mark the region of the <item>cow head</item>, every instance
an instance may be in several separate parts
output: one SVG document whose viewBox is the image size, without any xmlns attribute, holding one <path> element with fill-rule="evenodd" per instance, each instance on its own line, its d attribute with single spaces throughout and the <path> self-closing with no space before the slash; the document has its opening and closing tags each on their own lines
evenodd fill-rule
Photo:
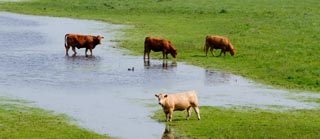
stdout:
<svg viewBox="0 0 320 139">
<path fill-rule="evenodd" d="M 230 52 L 231 56 L 234 56 L 236 52 L 235 49 L 231 49 Z"/>
<path fill-rule="evenodd" d="M 105 37 L 99 35 L 95 37 L 95 43 L 97 44 L 101 44 L 101 40 Z"/>
<path fill-rule="evenodd" d="M 167 94 L 155 94 L 155 95 L 158 99 L 159 104 L 162 106 L 164 105 L 165 101 L 168 96 Z"/>
<path fill-rule="evenodd" d="M 170 42 L 170 53 L 174 59 L 175 58 L 177 57 L 177 49 L 173 47 L 173 46 Z"/>
<path fill-rule="evenodd" d="M 231 56 L 234 56 L 236 52 L 236 50 L 231 43 L 229 43 L 228 48 L 230 52 Z"/>
</svg>

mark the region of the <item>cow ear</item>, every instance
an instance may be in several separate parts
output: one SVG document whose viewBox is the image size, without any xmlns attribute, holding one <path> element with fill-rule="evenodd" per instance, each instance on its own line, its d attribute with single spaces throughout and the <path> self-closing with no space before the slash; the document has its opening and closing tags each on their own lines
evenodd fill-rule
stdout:
<svg viewBox="0 0 320 139">
<path fill-rule="evenodd" d="M 159 97 L 159 95 L 157 94 L 154 95 L 157 97 Z"/>
<path fill-rule="evenodd" d="M 163 96 L 165 97 L 165 98 L 169 96 L 167 94 Z"/>
</svg>

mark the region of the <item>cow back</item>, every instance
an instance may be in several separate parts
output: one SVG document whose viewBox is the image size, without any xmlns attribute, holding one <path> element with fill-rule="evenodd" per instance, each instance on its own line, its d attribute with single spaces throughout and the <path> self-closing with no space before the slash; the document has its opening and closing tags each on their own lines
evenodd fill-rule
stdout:
<svg viewBox="0 0 320 139">
<path fill-rule="evenodd" d="M 195 91 L 191 91 L 182 93 L 174 94 L 169 94 L 167 100 L 169 105 L 173 106 L 175 109 L 176 110 L 183 110 L 191 106 L 197 106 L 198 104 L 198 99 L 196 94 Z"/>
<path fill-rule="evenodd" d="M 157 38 L 150 37 L 146 37 L 145 42 L 145 49 L 150 50 L 152 50 L 156 52 L 161 51 L 163 51 L 165 43 L 165 40 Z"/>
<path fill-rule="evenodd" d="M 96 45 L 101 44 L 101 39 L 104 37 L 98 36 L 85 35 L 73 34 L 67 34 L 66 40 L 68 45 L 73 46 L 79 48 L 84 48 L 93 47 L 93 49 Z"/>
</svg>

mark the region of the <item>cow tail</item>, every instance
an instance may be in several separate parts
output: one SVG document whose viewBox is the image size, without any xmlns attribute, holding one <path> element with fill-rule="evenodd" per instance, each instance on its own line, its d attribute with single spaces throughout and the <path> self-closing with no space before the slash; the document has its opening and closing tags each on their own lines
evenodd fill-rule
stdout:
<svg viewBox="0 0 320 139">
<path fill-rule="evenodd" d="M 65 37 L 65 47 L 67 47 L 67 39 L 69 35 L 70 34 L 66 34 Z"/>
<path fill-rule="evenodd" d="M 204 46 L 203 51 L 206 52 L 207 42 L 208 36 L 206 36 L 205 42 Z"/>
</svg>

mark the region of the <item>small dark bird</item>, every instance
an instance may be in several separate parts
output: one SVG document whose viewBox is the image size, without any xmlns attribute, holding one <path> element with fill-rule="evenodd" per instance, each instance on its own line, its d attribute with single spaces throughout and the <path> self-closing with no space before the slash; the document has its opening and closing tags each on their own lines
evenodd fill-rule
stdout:
<svg viewBox="0 0 320 139">
<path fill-rule="evenodd" d="M 130 68 L 128 68 L 128 71 L 134 71 L 134 67 Z"/>
</svg>

